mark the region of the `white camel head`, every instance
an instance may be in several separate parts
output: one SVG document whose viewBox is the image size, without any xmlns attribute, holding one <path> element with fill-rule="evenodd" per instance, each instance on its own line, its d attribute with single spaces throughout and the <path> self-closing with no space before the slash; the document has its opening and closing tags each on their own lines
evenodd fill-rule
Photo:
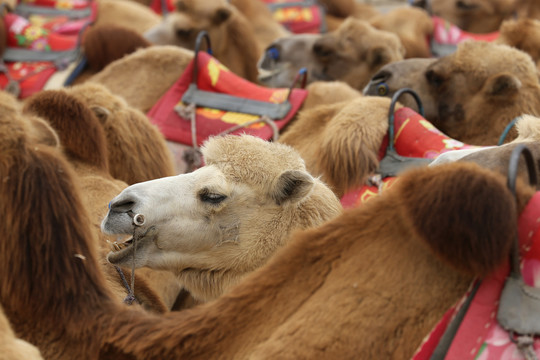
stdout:
<svg viewBox="0 0 540 360">
<path fill-rule="evenodd" d="M 236 283 L 244 275 L 262 265 L 280 246 L 284 245 L 291 231 L 317 225 L 339 213 L 341 208 L 338 199 L 326 186 L 307 172 L 303 161 L 293 148 L 282 144 L 266 142 L 250 135 L 211 138 L 202 149 L 206 165 L 194 172 L 135 184 L 127 188 L 111 201 L 109 211 L 102 223 L 102 231 L 111 234 L 134 234 L 135 242 L 131 239 L 119 245 L 108 257 L 110 262 L 118 265 L 155 268 L 173 271 L 188 290 L 198 299 L 207 300 L 217 297 L 231 285 Z"/>
</svg>

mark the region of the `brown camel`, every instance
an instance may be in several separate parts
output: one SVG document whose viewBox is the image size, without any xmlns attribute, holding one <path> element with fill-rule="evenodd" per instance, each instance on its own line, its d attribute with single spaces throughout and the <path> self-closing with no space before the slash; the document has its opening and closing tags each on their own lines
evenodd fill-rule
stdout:
<svg viewBox="0 0 540 360">
<path fill-rule="evenodd" d="M 48 90 L 30 97 L 25 104 L 24 113 L 43 118 L 49 123 L 59 137 L 59 145 L 72 165 L 78 177 L 78 183 L 83 192 L 83 199 L 87 210 L 92 217 L 91 223 L 94 227 L 94 231 L 99 232 L 101 220 L 106 213 L 110 198 L 129 185 L 124 182 L 113 178 L 110 174 L 110 168 L 106 132 L 90 108 L 66 91 L 62 90 Z M 137 273 L 136 280 L 140 285 L 135 296 L 140 303 L 146 308 L 153 311 L 163 312 L 171 308 L 181 288 L 172 277 L 162 273 L 145 271 Z M 127 297 L 127 291 L 116 270 L 108 262 L 102 261 L 109 283 L 120 301 Z M 101 235 L 99 245 L 102 257 L 110 250 L 109 242 L 114 242 L 117 238 Z M 129 276 L 128 272 L 124 269 L 125 274 Z"/>
<path fill-rule="evenodd" d="M 201 30 L 207 31 L 210 37 L 214 56 L 233 72 L 244 78 L 253 82 L 257 82 L 257 72 L 256 63 L 261 54 L 263 48 L 257 41 L 254 34 L 250 29 L 249 20 L 244 17 L 237 8 L 225 0 L 209 0 L 205 1 L 191 0 L 184 0 L 176 2 L 176 10 L 166 15 L 163 21 L 145 33 L 145 37 L 153 44 L 164 45 L 174 45 L 185 48 L 194 49 L 197 36 Z"/>
<path fill-rule="evenodd" d="M 392 62 L 402 60 L 405 53 L 405 49 L 397 35 L 386 31 L 379 30 L 364 21 L 348 17 L 335 31 L 320 36 L 293 35 L 287 38 L 279 39 L 269 47 L 258 63 L 259 69 L 263 71 L 260 81 L 264 84 L 280 87 L 289 86 L 301 67 L 305 67 L 308 71 L 308 81 L 329 80 L 337 80 L 345 82 L 354 88 L 360 90 L 369 82 L 369 78 L 381 67 Z"/>
<path fill-rule="evenodd" d="M 415 0 L 416 5 L 424 8 L 432 14 L 443 18 L 454 24 L 461 29 L 473 33 L 490 33 L 498 30 L 503 21 L 512 17 L 516 13 L 518 0 L 469 0 L 465 1 L 459 0 Z"/>
<path fill-rule="evenodd" d="M 418 95 L 422 102 L 425 118 L 430 121 L 436 121 L 438 115 L 436 105 L 429 87 L 427 80 L 424 75 L 428 66 L 436 60 L 435 58 L 426 59 L 422 58 L 416 58 L 414 59 L 407 59 L 390 63 L 384 66 L 373 75 L 369 83 L 363 90 L 363 95 L 376 96 L 382 96 L 392 98 L 397 91 L 404 88 L 410 88 Z M 403 105 L 419 111 L 417 104 L 413 97 L 409 94 L 405 93 L 399 100 Z"/>
<path fill-rule="evenodd" d="M 46 358 L 63 359 L 120 358 L 124 359 L 207 358 L 355 358 L 359 357 L 397 359 L 410 358 L 425 336 L 447 309 L 460 299 L 473 277 L 489 273 L 507 260 L 511 242 L 517 230 L 517 216 L 535 190 L 519 184 L 517 202 L 506 188 L 504 177 L 471 164 L 452 164 L 438 168 L 416 170 L 406 175 L 387 192 L 358 208 L 349 211 L 318 228 L 300 232 L 263 267 L 251 274 L 240 284 L 214 302 L 178 313 L 156 316 L 114 304 L 97 264 L 92 232 L 71 168 L 55 149 L 37 146 L 25 134 L 23 123 L 17 118 L 2 118 L 0 136 L 1 174 L 11 174 L 0 183 L 0 230 L 6 235 L 0 246 L 1 301 L 17 335 L 36 344 Z M 33 213 L 41 214 L 30 222 Z"/>
<path fill-rule="evenodd" d="M 391 32 L 397 35 L 405 49 L 405 58 L 427 58 L 431 57 L 431 53 L 429 39 L 433 32 L 433 23 L 430 16 L 425 10 L 413 7 L 399 7 L 388 12 L 369 19 L 369 23 L 377 29 Z"/>
<path fill-rule="evenodd" d="M 472 145 L 495 145 L 509 122 L 522 114 L 540 115 L 540 85 L 537 68 L 529 56 L 523 52 L 505 45 L 477 41 L 458 44 L 457 52 L 439 59 L 428 66 L 425 73 L 438 113 L 437 119 L 432 121 L 436 127 L 451 137 Z M 513 128 L 507 137 L 507 141 L 513 140 L 517 135 Z"/>
</svg>

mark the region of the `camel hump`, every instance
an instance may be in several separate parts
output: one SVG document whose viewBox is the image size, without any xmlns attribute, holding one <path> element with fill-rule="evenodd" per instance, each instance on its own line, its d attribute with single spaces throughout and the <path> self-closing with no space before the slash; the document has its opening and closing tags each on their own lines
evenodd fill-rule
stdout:
<svg viewBox="0 0 540 360">
<path fill-rule="evenodd" d="M 85 34 L 82 43 L 89 67 L 96 72 L 101 70 L 114 61 L 119 59 L 126 55 L 133 53 L 138 49 L 149 47 L 151 44 L 143 36 L 131 29 L 117 25 L 108 24 L 90 28 Z"/>
<path fill-rule="evenodd" d="M 517 233 L 517 207 L 516 200 L 506 186 L 506 180 L 502 175 L 482 168 L 475 164 L 467 163 L 437 166 L 436 172 L 424 169 L 413 170 L 399 180 L 399 198 L 402 203 L 403 215 L 412 225 L 415 230 L 437 256 L 461 272 L 478 276 L 483 276 L 494 270 L 508 258 L 511 245 Z"/>
<path fill-rule="evenodd" d="M 80 101 L 63 90 L 48 90 L 39 93 L 29 98 L 25 104 L 23 112 L 33 114 L 42 118 L 49 122 L 57 133 L 64 151 L 67 155 L 90 165 L 95 166 L 105 171 L 108 171 L 108 163 L 106 137 L 103 129 L 99 121 L 91 110 Z"/>
</svg>

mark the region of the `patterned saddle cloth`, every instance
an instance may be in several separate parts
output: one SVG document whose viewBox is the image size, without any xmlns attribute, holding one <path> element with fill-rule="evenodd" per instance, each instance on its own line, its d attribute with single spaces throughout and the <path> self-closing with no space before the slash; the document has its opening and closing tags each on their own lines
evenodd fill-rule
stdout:
<svg viewBox="0 0 540 360">
<path fill-rule="evenodd" d="M 3 17 L 7 39 L 7 47 L 2 58 L 3 62 L 0 68 L 0 87 L 22 99 L 27 97 L 36 92 L 58 83 L 63 86 L 70 75 L 75 76 L 77 64 L 81 59 L 80 48 L 80 34 L 86 26 L 94 21 L 97 13 L 97 6 L 95 2 L 90 0 L 20 0 L 13 12 L 7 12 Z"/>
<path fill-rule="evenodd" d="M 447 136 L 419 114 L 410 108 L 403 107 L 395 111 L 394 116 L 394 123 L 395 129 L 394 144 L 397 154 L 404 157 L 432 159 L 445 152 L 461 149 L 466 149 L 477 148 L 477 146 L 468 145 Z M 398 179 L 395 177 L 387 177 L 382 179 L 382 184 L 373 186 L 365 185 L 349 192 L 341 198 L 342 205 L 346 208 L 356 207 L 375 196 L 381 191 L 392 185 Z M 384 157 L 389 142 L 389 138 L 387 134 L 383 139 L 379 153 L 379 160 Z"/>
<path fill-rule="evenodd" d="M 206 52 L 199 52 L 181 76 L 148 113 L 149 118 L 161 131 L 168 140 L 195 147 L 200 146 L 208 137 L 230 132 L 234 134 L 246 133 L 268 140 L 273 138 L 276 130 L 282 129 L 293 117 L 299 109 L 307 95 L 307 91 L 303 89 L 267 88 L 256 85 L 236 75 Z M 271 111 L 266 115 L 261 114 L 274 105 L 277 111 L 272 115 Z M 197 65 L 197 75 L 193 75 L 195 61 Z M 195 106 L 189 107 L 192 102 Z"/>
</svg>

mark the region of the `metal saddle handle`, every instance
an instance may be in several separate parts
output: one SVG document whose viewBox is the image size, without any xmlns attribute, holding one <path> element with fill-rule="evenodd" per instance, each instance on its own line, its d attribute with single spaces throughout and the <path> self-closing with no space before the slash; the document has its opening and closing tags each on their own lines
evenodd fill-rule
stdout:
<svg viewBox="0 0 540 360">
<path fill-rule="evenodd" d="M 416 92 L 409 88 L 402 88 L 393 95 L 389 109 L 389 113 L 388 117 L 389 121 L 388 128 L 388 144 L 385 157 L 380 161 L 379 168 L 377 171 L 383 178 L 392 176 L 396 176 L 400 173 L 412 167 L 425 166 L 431 163 L 432 159 L 409 157 L 405 157 L 400 155 L 396 152 L 394 143 L 395 131 L 395 120 L 394 118 L 395 106 L 398 100 L 402 95 L 407 93 L 413 96 L 417 104 L 420 115 L 424 116 L 424 109 L 419 96 Z"/>
<path fill-rule="evenodd" d="M 501 296 L 497 315 L 497 319 L 500 325 L 509 332 L 524 335 L 540 335 L 540 288 L 531 287 L 525 284 L 520 270 L 519 247 L 519 235 L 516 233 L 510 256 L 510 274 L 506 280 Z M 536 186 L 537 182 L 537 176 L 535 164 L 531 151 L 524 144 L 520 144 L 512 152 L 509 163 L 507 186 L 514 196 L 516 196 L 515 186 L 516 182 L 519 160 L 522 154 L 526 162 L 530 184 Z"/>
</svg>

